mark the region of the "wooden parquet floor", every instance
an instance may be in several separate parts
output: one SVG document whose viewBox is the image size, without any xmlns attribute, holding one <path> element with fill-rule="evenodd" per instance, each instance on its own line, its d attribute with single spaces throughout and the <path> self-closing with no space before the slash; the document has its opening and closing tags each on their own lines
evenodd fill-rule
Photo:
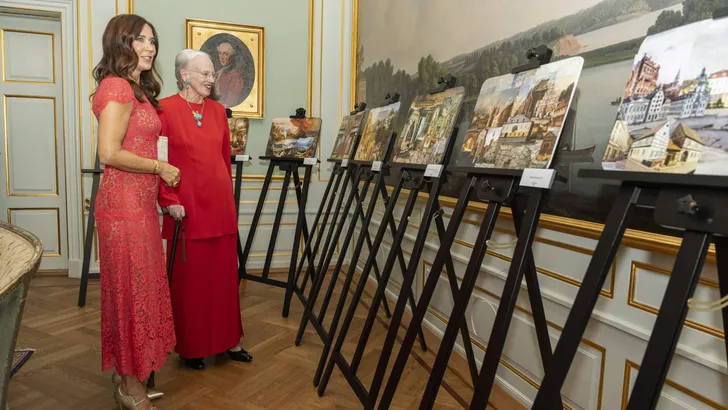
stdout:
<svg viewBox="0 0 728 410">
<path fill-rule="evenodd" d="M 165 392 L 165 397 L 155 402 L 159 410 L 182 409 L 188 410 L 273 409 L 362 409 L 361 405 L 340 372 L 335 369 L 324 397 L 318 397 L 312 381 L 321 351 L 322 343 L 310 325 L 301 346 L 295 347 L 294 342 L 303 307 L 297 298 L 293 299 L 289 318 L 281 317 L 284 290 L 252 282 L 243 282 L 241 289 L 243 322 L 246 335 L 243 345 L 254 357 L 253 363 L 237 363 L 222 359 L 207 358 L 207 370 L 199 372 L 181 367 L 176 355 L 172 354 L 163 369 L 156 376 L 157 388 Z M 100 333 L 99 286 L 97 280 L 90 283 L 87 307 L 77 308 L 78 281 L 57 275 L 39 275 L 33 280 L 27 301 L 17 347 L 38 349 L 33 357 L 11 380 L 9 407 L 13 410 L 86 410 L 115 409 L 110 374 L 100 372 Z M 401 381 L 391 409 L 417 409 L 439 344 L 435 336 L 428 333 L 428 353 L 416 346 Z M 468 405 L 473 391 L 464 361 L 456 354 L 438 396 L 436 409 L 461 409 Z M 386 332 L 388 319 L 381 313 L 368 344 L 368 348 L 358 373 L 365 385 L 369 385 Z M 368 306 L 372 289 L 368 289 L 351 329 L 344 351 L 346 357 L 351 358 Z M 492 394 L 490 410 L 520 410 L 524 408 L 499 390 Z M 404 327 L 399 333 L 404 336 Z"/>
</svg>

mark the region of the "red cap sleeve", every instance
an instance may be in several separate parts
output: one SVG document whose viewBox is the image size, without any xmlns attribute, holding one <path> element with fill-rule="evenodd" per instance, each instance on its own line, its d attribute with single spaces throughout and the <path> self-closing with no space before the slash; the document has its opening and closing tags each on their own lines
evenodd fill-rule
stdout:
<svg viewBox="0 0 728 410">
<path fill-rule="evenodd" d="M 136 99 L 132 88 L 128 81 L 119 77 L 109 76 L 102 80 L 93 98 L 92 107 L 94 114 L 98 117 L 110 101 L 113 101 L 122 104 L 126 104 L 135 100 Z"/>
</svg>

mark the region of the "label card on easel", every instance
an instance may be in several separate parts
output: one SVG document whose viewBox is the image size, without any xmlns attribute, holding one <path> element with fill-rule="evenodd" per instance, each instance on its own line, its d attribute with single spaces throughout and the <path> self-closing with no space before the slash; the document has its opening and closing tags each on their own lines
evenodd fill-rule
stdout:
<svg viewBox="0 0 728 410">
<path fill-rule="evenodd" d="M 424 176 L 426 177 L 430 177 L 439 178 L 441 174 L 443 167 L 443 165 L 439 164 L 428 164 L 425 171 Z"/>
<path fill-rule="evenodd" d="M 158 159 L 159 161 L 168 162 L 168 138 L 165 136 L 159 136 L 157 141 Z"/>
<path fill-rule="evenodd" d="M 250 156 L 248 155 L 236 155 L 235 157 L 235 161 L 242 162 L 250 161 Z"/>
<path fill-rule="evenodd" d="M 555 171 L 552 169 L 543 169 L 525 168 L 520 181 L 520 186 L 525 186 L 546 189 L 550 189 L 555 177 Z"/>
<path fill-rule="evenodd" d="M 347 168 L 348 166 L 349 159 L 343 159 L 340 166 L 343 168 Z"/>
<path fill-rule="evenodd" d="M 317 158 L 304 158 L 303 164 L 306 165 L 316 165 L 317 163 Z"/>
<path fill-rule="evenodd" d="M 380 172 L 382 169 L 383 164 L 382 161 L 373 161 L 372 163 L 371 170 L 374 172 Z"/>
</svg>

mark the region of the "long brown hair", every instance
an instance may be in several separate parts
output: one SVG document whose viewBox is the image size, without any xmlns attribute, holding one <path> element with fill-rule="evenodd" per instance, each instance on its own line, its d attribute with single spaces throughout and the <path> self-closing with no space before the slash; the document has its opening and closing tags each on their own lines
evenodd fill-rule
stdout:
<svg viewBox="0 0 728 410">
<path fill-rule="evenodd" d="M 143 102 L 145 97 L 155 108 L 159 108 L 158 97 L 161 91 L 161 79 L 157 73 L 155 64 L 159 49 L 159 42 L 156 30 L 152 24 L 142 17 L 134 14 L 122 14 L 111 19 L 107 25 L 102 38 L 103 52 L 102 59 L 94 69 L 93 74 L 98 86 L 106 76 L 116 76 L 127 80 L 131 85 L 136 98 L 139 102 Z M 132 77 L 139 63 L 139 58 L 133 47 L 133 43 L 141 33 L 146 23 L 151 29 L 155 39 L 156 52 L 152 64 L 152 70 L 142 71 L 138 82 Z M 95 89 L 91 96 L 95 94 Z"/>
</svg>

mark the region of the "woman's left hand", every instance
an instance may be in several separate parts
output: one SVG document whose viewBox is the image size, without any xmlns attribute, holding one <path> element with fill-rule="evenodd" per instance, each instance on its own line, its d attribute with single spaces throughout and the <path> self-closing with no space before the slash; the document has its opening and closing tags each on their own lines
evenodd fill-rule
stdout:
<svg viewBox="0 0 728 410">
<path fill-rule="evenodd" d="M 180 220 L 184 218 L 186 216 L 184 207 L 181 205 L 171 205 L 167 207 L 167 209 L 171 217 L 172 216 L 175 220 Z"/>
</svg>

